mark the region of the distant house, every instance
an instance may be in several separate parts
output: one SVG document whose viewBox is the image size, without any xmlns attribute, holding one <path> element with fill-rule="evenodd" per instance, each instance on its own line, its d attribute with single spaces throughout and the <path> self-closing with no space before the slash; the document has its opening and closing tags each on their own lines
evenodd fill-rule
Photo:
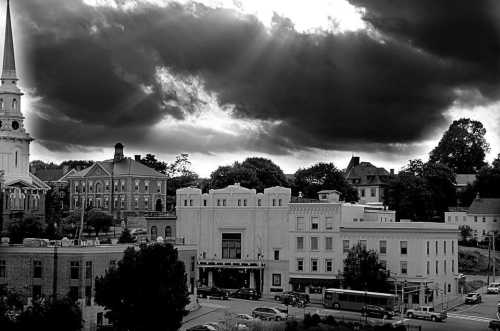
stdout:
<svg viewBox="0 0 500 331">
<path fill-rule="evenodd" d="M 446 212 L 445 215 L 445 222 L 451 224 L 455 224 L 459 226 L 465 225 L 470 227 L 472 231 L 472 237 L 479 241 L 483 241 L 488 234 L 497 233 L 500 231 L 500 198 L 482 198 L 478 195 L 474 200 L 467 210 L 461 210 Z"/>
<path fill-rule="evenodd" d="M 69 183 L 67 177 L 77 172 L 75 169 L 68 170 L 70 169 L 66 166 L 48 169 L 32 169 L 32 173 L 33 173 L 46 184 L 52 189 L 50 193 L 53 200 L 57 198 L 57 204 L 61 211 L 65 211 L 69 210 L 69 189 L 68 191 Z"/>
<path fill-rule="evenodd" d="M 361 203 L 382 203 L 383 201 L 385 190 L 390 174 L 387 170 L 381 167 L 377 167 L 369 162 L 360 162 L 360 158 L 356 156 L 353 156 L 350 161 L 348 166 L 345 172 L 347 181 L 358 191 L 359 201 Z M 393 173 L 392 168 L 390 173 Z"/>
</svg>

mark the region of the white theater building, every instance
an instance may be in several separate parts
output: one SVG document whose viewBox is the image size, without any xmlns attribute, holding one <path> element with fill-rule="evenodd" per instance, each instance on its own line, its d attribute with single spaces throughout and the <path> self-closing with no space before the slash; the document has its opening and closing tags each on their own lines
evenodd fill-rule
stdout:
<svg viewBox="0 0 500 331">
<path fill-rule="evenodd" d="M 406 284 L 404 299 L 407 304 L 439 304 L 453 298 L 458 292 L 457 280 L 458 272 L 458 226 L 449 224 L 410 222 L 395 222 L 395 213 L 381 206 L 350 204 L 339 201 L 337 191 L 320 191 L 318 202 L 291 202 L 290 189 L 279 187 L 268 188 L 261 194 L 234 184 L 223 189 L 213 190 L 203 195 L 199 189 L 187 188 L 177 190 L 177 234 L 186 239 L 186 244 L 198 245 L 200 284 L 228 288 L 251 287 L 262 290 L 263 296 L 289 290 L 302 291 L 310 294 L 313 299 L 320 299 L 325 287 L 342 287 L 343 261 L 349 249 L 359 243 L 376 251 L 390 273 L 390 278 L 400 291 L 402 284 Z"/>
</svg>

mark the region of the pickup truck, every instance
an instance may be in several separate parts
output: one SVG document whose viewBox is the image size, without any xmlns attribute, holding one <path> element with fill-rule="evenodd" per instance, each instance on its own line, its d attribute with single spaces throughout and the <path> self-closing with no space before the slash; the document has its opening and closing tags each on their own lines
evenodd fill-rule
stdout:
<svg viewBox="0 0 500 331">
<path fill-rule="evenodd" d="M 446 312 L 435 312 L 433 307 L 429 306 L 422 306 L 415 309 L 408 309 L 405 315 L 409 318 L 417 318 L 428 319 L 432 321 L 444 321 L 447 317 L 447 316 Z"/>
</svg>

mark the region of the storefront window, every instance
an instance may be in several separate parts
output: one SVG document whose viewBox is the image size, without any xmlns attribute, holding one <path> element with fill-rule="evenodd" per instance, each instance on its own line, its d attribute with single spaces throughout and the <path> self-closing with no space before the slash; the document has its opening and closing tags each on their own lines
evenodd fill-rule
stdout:
<svg viewBox="0 0 500 331">
<path fill-rule="evenodd" d="M 222 233 L 222 259 L 241 259 L 241 233 Z"/>
</svg>

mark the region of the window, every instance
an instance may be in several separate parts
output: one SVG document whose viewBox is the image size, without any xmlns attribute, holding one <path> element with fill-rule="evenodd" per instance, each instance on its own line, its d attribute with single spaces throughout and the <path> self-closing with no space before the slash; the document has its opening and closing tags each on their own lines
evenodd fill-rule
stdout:
<svg viewBox="0 0 500 331">
<path fill-rule="evenodd" d="M 435 261 L 435 270 L 436 276 L 439 272 L 439 262 L 437 261 Z"/>
<path fill-rule="evenodd" d="M 276 206 L 276 199 L 272 199 L 272 206 Z"/>
<path fill-rule="evenodd" d="M 77 193 L 78 193 L 79 189 L 79 182 L 75 182 L 74 187 L 74 192 Z"/>
<path fill-rule="evenodd" d="M 237 201 L 237 205 L 240 206 L 241 206 L 241 199 L 238 199 Z"/>
<path fill-rule="evenodd" d="M 386 270 L 387 268 L 387 261 L 385 260 L 379 260 L 380 264 L 382 268 L 382 269 Z"/>
<path fill-rule="evenodd" d="M 343 240 L 343 253 L 347 253 L 349 250 L 350 249 L 349 244 L 349 240 Z"/>
<path fill-rule="evenodd" d="M 42 261 L 38 260 L 34 260 L 33 263 L 33 278 L 42 278 Z"/>
<path fill-rule="evenodd" d="M 407 265 L 407 261 L 401 261 L 400 264 L 401 270 L 401 274 L 407 274 L 408 272 Z"/>
<path fill-rule="evenodd" d="M 157 182 L 157 193 L 160 193 L 161 191 L 161 182 Z"/>
<path fill-rule="evenodd" d="M 451 265 L 452 270 L 451 270 L 453 274 L 455 271 L 454 272 L 455 266 L 454 260 L 450 261 L 452 262 L 452 267 Z"/>
<path fill-rule="evenodd" d="M 139 189 L 140 185 L 139 187 L 139 182 L 137 179 L 135 182 L 135 187 L 134 187 L 136 192 L 139 192 Z"/>
<path fill-rule="evenodd" d="M 217 199 L 217 206 L 220 206 L 220 201 L 221 203 L 220 199 Z"/>
<path fill-rule="evenodd" d="M 278 206 L 282 206 L 282 199 L 278 199 Z"/>
<path fill-rule="evenodd" d="M 357 218 L 353 218 L 353 222 L 358 222 L 358 219 Z"/>
<path fill-rule="evenodd" d="M 203 201 L 203 206 L 206 207 L 207 205 L 207 201 L 205 198 Z"/>
<path fill-rule="evenodd" d="M 379 250 L 380 254 L 387 254 L 387 241 L 385 240 L 381 240 L 379 243 Z"/>
<path fill-rule="evenodd" d="M 247 206 L 247 199 L 244 199 L 243 202 L 243 206 Z"/>
<path fill-rule="evenodd" d="M 136 197 L 134 199 L 134 205 L 135 209 L 138 209 L 139 207 L 139 199 L 140 198 Z"/>
<path fill-rule="evenodd" d="M 317 217 L 312 217 L 311 220 L 311 230 L 315 231 L 319 230 L 319 218 Z"/>
<path fill-rule="evenodd" d="M 299 250 L 303 250 L 304 248 L 304 237 L 297 237 L 296 240 L 296 249 Z"/>
<path fill-rule="evenodd" d="M 372 188 L 371 187 L 370 192 L 371 197 L 375 197 L 376 195 L 376 188 Z"/>
<path fill-rule="evenodd" d="M 431 254 L 430 253 L 430 243 L 431 242 L 427 241 L 426 246 L 427 255 Z"/>
<path fill-rule="evenodd" d="M 4 260 L 0 260 L 0 278 L 5 278 L 7 273 L 6 270 L 6 261 Z"/>
<path fill-rule="evenodd" d="M 477 222 L 477 216 L 474 216 L 474 222 Z"/>
<path fill-rule="evenodd" d="M 41 297 L 42 295 L 42 286 L 38 285 L 34 285 L 33 287 L 32 285 L 32 297 L 33 299 L 37 299 Z"/>
<path fill-rule="evenodd" d="M 435 252 L 437 256 L 438 254 L 438 241 L 435 241 Z"/>
<path fill-rule="evenodd" d="M 443 241 L 443 251 L 446 256 L 447 250 L 447 245 L 446 241 Z"/>
<path fill-rule="evenodd" d="M 318 250 L 318 237 L 311 237 L 311 250 Z"/>
<path fill-rule="evenodd" d="M 15 99 L 13 99 L 12 104 L 12 109 L 15 110 L 16 110 L 17 106 L 17 100 Z"/>
<path fill-rule="evenodd" d="M 447 285 L 448 289 L 448 293 L 452 292 L 451 291 L 451 284 L 449 284 Z"/>
<path fill-rule="evenodd" d="M 311 259 L 311 271 L 313 272 L 317 272 L 318 270 L 318 260 L 316 259 Z"/>
<path fill-rule="evenodd" d="M 281 274 L 272 274 L 272 286 L 281 286 Z"/>
<path fill-rule="evenodd" d="M 192 269 L 190 269 L 193 273 L 195 270 L 195 256 L 191 256 L 190 268 Z"/>
<path fill-rule="evenodd" d="M 453 255 L 454 253 L 454 240 L 452 240 L 451 243 L 451 249 Z"/>
<path fill-rule="evenodd" d="M 259 207 L 263 204 L 262 203 L 261 199 L 259 199 L 257 200 L 257 204 Z"/>
<path fill-rule="evenodd" d="M 333 238 L 331 237 L 326 237 L 325 240 L 325 250 L 332 250 L 333 248 Z"/>
<path fill-rule="evenodd" d="M 152 226 L 150 230 L 150 239 L 151 241 L 155 241 L 157 238 L 158 237 L 157 228 L 156 226 Z"/>
<path fill-rule="evenodd" d="M 333 270 L 333 263 L 332 259 L 326 259 L 325 262 L 325 272 L 332 272 Z"/>
<path fill-rule="evenodd" d="M 86 286 L 85 289 L 85 305 L 87 306 L 91 306 L 92 290 L 91 286 Z"/>
<path fill-rule="evenodd" d="M 427 261 L 426 266 L 426 272 L 428 276 L 430 273 L 430 261 Z"/>
<path fill-rule="evenodd" d="M 299 259 L 297 259 L 297 271 L 302 271 L 304 270 L 303 259 L 301 258 Z"/>
<path fill-rule="evenodd" d="M 447 272 L 447 262 L 445 259 L 443 262 L 443 269 L 445 275 Z"/>
<path fill-rule="evenodd" d="M 362 248 L 366 250 L 367 246 L 367 241 L 365 240 L 359 240 L 359 244 Z"/>
<path fill-rule="evenodd" d="M 333 218 L 331 217 L 326 217 L 325 220 L 325 229 L 328 230 L 332 230 L 333 228 Z"/>
<path fill-rule="evenodd" d="M 79 287 L 77 286 L 71 286 L 69 292 L 68 296 L 74 301 L 78 300 L 79 296 Z"/>
<path fill-rule="evenodd" d="M 85 266 L 85 278 L 88 279 L 92 279 L 92 261 L 86 261 Z"/>
<path fill-rule="evenodd" d="M 90 180 L 88 184 L 89 186 L 89 192 L 93 192 L 93 182 L 91 181 Z"/>
<path fill-rule="evenodd" d="M 149 201 L 148 197 L 145 197 L 144 200 L 144 207 L 147 211 L 149 208 Z"/>
<path fill-rule="evenodd" d="M 189 206 L 193 206 L 193 201 L 191 198 L 189 201 Z"/>
<path fill-rule="evenodd" d="M 165 229 L 165 237 L 167 238 L 172 237 L 172 230 L 171 226 L 166 226 Z"/>
<path fill-rule="evenodd" d="M 125 199 L 122 195 L 121 200 L 121 209 L 125 209 Z"/>
<path fill-rule="evenodd" d="M 407 255 L 408 248 L 407 245 L 408 247 L 408 242 L 406 241 L 400 241 L 400 254 L 403 255 Z"/>
<path fill-rule="evenodd" d="M 296 230 L 299 231 L 304 231 L 305 229 L 304 217 L 297 217 L 296 222 Z"/>
<path fill-rule="evenodd" d="M 361 189 L 361 197 L 365 197 L 365 189 Z"/>
<path fill-rule="evenodd" d="M 223 199 L 222 202 L 222 206 L 226 206 L 226 199 Z"/>
<path fill-rule="evenodd" d="M 184 202 L 184 206 L 187 206 L 187 200 L 185 198 Z"/>
<path fill-rule="evenodd" d="M 274 260 L 278 261 L 280 258 L 280 251 L 278 250 L 274 250 Z"/>
<path fill-rule="evenodd" d="M 125 190 L 125 182 L 123 179 L 121 182 L 121 191 L 124 192 Z"/>
<path fill-rule="evenodd" d="M 451 216 L 449 216 L 447 217 L 448 223 L 451 223 Z"/>
<path fill-rule="evenodd" d="M 222 233 L 222 259 L 241 259 L 241 233 Z"/>
<path fill-rule="evenodd" d="M 149 190 L 149 181 L 145 181 L 144 186 L 144 191 L 147 193 Z"/>
<path fill-rule="evenodd" d="M 484 217 L 482 217 L 482 222 L 485 222 L 486 220 L 486 218 Z"/>
<path fill-rule="evenodd" d="M 71 261 L 70 264 L 70 278 L 73 279 L 80 279 L 80 262 L 78 261 Z"/>
</svg>

